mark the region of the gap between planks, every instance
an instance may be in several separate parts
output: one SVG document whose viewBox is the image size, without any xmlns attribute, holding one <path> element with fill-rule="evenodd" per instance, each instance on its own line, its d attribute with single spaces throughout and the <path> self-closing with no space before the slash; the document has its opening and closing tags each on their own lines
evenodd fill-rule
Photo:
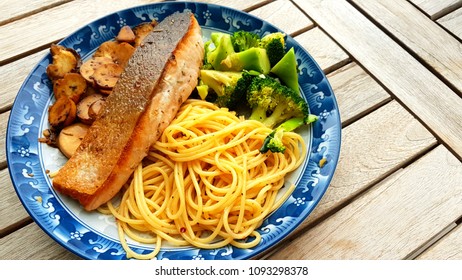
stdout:
<svg viewBox="0 0 462 280">
<path fill-rule="evenodd" d="M 428 17 L 434 21 L 439 19 L 447 15 L 461 7 L 462 7 L 462 1 L 460 1 L 450 4 L 447 6 L 443 8 L 438 11 L 433 10 L 433 14 L 430 7 L 425 7 L 425 4 L 421 3 L 424 6 L 420 6 L 413 0 L 407 0 L 409 3 Z M 432 4 L 440 1 L 433 1 L 435 0 L 431 1 L 433 2 Z"/>
<path fill-rule="evenodd" d="M 455 222 L 450 224 L 428 240 L 424 243 L 418 248 L 414 251 L 407 255 L 404 259 L 407 260 L 413 260 L 415 259 L 428 249 L 435 244 L 440 240 L 446 236 L 459 225 Z"/>
<path fill-rule="evenodd" d="M 74 0 L 61 0 L 61 1 L 54 3 L 49 4 L 23 13 L 21 14 L 16 15 L 10 18 L 3 20 L 0 21 L 0 26 L 16 21 L 41 12 L 67 3 L 72 1 Z"/>
</svg>

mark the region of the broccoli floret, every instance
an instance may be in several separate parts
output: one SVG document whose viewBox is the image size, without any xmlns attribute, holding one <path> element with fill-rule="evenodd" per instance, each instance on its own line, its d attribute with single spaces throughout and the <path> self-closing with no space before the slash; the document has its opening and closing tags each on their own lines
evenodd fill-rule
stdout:
<svg viewBox="0 0 462 280">
<path fill-rule="evenodd" d="M 290 88 L 280 83 L 275 79 L 268 76 L 257 77 L 252 80 L 247 95 L 247 101 L 252 110 L 252 112 L 249 118 L 255 120 L 257 120 L 272 128 L 288 119 L 295 117 L 301 117 L 303 118 L 308 115 L 309 110 L 306 102 L 300 95 Z"/>
<path fill-rule="evenodd" d="M 253 70 L 264 74 L 268 74 L 271 68 L 270 62 L 265 49 L 258 47 L 253 47 L 244 51 L 238 52 L 228 55 L 225 59 L 221 61 L 221 67 L 223 67 L 228 71 L 234 71 Z"/>
<path fill-rule="evenodd" d="M 275 32 L 264 36 L 260 41 L 260 47 L 262 47 L 266 49 L 268 57 L 270 61 L 271 66 L 275 65 L 284 57 L 285 53 L 285 34 L 281 32 Z"/>
<path fill-rule="evenodd" d="M 306 115 L 308 116 L 302 117 L 295 117 L 287 120 L 274 129 L 265 139 L 261 148 L 260 147 L 260 152 L 263 153 L 270 151 L 274 153 L 284 153 L 286 149 L 282 140 L 285 132 L 289 132 L 294 130 L 303 125 L 311 123 L 317 120 L 318 118 L 317 116 L 310 114 Z"/>
<path fill-rule="evenodd" d="M 208 62 L 209 53 L 214 49 L 210 46 L 212 46 L 212 42 L 211 40 L 204 42 L 204 57 L 203 64 L 201 69 L 213 69 L 213 67 L 209 61 Z"/>
<path fill-rule="evenodd" d="M 260 39 L 259 35 L 246 31 L 241 31 L 234 32 L 231 38 L 232 42 L 235 52 L 240 52 L 248 49 L 252 47 L 256 47 L 260 44 Z"/>
<path fill-rule="evenodd" d="M 219 32 L 212 32 L 211 35 L 211 39 L 205 43 L 204 48 L 205 46 L 205 69 L 213 68 L 213 69 L 222 71 L 227 69 L 223 66 L 221 62 L 227 57 L 232 54 L 235 53 L 230 34 Z M 210 65 L 213 67 L 206 67 Z"/>
<path fill-rule="evenodd" d="M 276 49 L 282 46 L 277 46 L 276 42 L 281 42 L 278 33 L 274 33 L 274 40 L 269 39 L 271 34 L 267 35 L 267 38 L 262 45 L 259 35 L 246 31 L 236 31 L 232 35 L 221 32 L 212 32 L 210 40 L 205 43 L 205 50 L 204 65 L 201 69 L 212 69 L 222 71 L 229 71 L 240 72 L 246 70 L 250 70 L 257 71 L 264 74 L 268 74 L 273 66 L 268 55 L 268 49 L 271 53 L 271 57 L 276 57 Z M 272 58 L 275 61 L 280 59 Z"/>
<path fill-rule="evenodd" d="M 275 65 L 281 60 L 285 53 L 285 49 L 284 47 L 278 39 L 273 39 L 273 40 L 269 42 L 266 46 L 267 53 L 271 66 Z"/>
<path fill-rule="evenodd" d="M 204 94 L 204 90 L 212 89 L 216 96 L 214 103 L 221 107 L 226 107 L 230 109 L 235 109 L 237 104 L 241 101 L 245 99 L 246 94 L 252 80 L 255 76 L 255 74 L 247 71 L 239 72 L 208 70 L 200 70 L 200 83 L 197 88 L 198 92 L 201 94 L 201 99 Z"/>
</svg>

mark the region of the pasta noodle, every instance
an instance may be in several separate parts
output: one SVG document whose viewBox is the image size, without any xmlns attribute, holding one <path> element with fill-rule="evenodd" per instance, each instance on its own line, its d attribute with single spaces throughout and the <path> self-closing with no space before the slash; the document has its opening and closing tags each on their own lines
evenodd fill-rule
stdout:
<svg viewBox="0 0 462 280">
<path fill-rule="evenodd" d="M 163 242 L 178 246 L 190 245 L 207 249 L 219 248 L 229 244 L 241 248 L 250 248 L 260 243 L 261 237 L 256 230 L 270 213 L 279 207 L 294 189 L 293 185 L 288 187 L 281 198 L 277 199 L 278 193 L 283 186 L 286 174 L 296 169 L 302 162 L 307 152 L 303 139 L 298 133 L 286 132 L 283 139 L 287 148 L 284 154 L 268 152 L 262 155 L 259 150 L 265 138 L 271 130 L 258 121 L 246 120 L 223 108 L 218 108 L 214 104 L 199 100 L 189 100 L 184 103 L 173 122 L 167 127 L 160 138 L 153 146 L 146 160 L 135 169 L 132 180 L 127 185 L 120 199 L 108 202 L 106 210 L 100 207 L 100 211 L 114 215 L 117 221 L 119 237 L 128 258 L 151 259 L 157 255 Z M 140 254 L 131 249 L 126 241 L 126 237 L 144 244 L 155 244 L 155 250 L 148 254 Z"/>
</svg>

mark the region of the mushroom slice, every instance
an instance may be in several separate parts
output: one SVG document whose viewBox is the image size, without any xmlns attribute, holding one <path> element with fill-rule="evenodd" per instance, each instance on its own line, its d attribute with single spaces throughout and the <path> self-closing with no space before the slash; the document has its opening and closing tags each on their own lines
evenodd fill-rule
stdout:
<svg viewBox="0 0 462 280">
<path fill-rule="evenodd" d="M 61 152 L 69 159 L 75 152 L 86 134 L 89 127 L 88 125 L 81 123 L 76 123 L 62 129 L 59 134 L 57 138 L 57 142 L 56 143 Z"/>
<path fill-rule="evenodd" d="M 120 42 L 134 43 L 136 37 L 133 31 L 130 27 L 131 26 L 123 26 L 120 30 L 117 36 L 116 35 L 116 39 L 119 43 Z"/>
<path fill-rule="evenodd" d="M 83 124 L 92 124 L 96 117 L 95 110 L 96 112 L 96 107 L 94 107 L 92 113 L 90 113 L 90 109 L 94 103 L 100 101 L 100 100 L 104 101 L 104 96 L 101 94 L 96 93 L 87 96 L 82 99 L 77 105 L 77 116 Z"/>
<path fill-rule="evenodd" d="M 93 76 L 93 80 L 94 80 L 97 87 L 104 89 L 111 89 L 114 87 L 123 71 L 123 68 L 119 65 L 115 63 L 108 63 L 100 66 L 101 67 L 96 68 L 92 76 Z"/>
<path fill-rule="evenodd" d="M 50 125 L 55 128 L 60 129 L 69 125 L 73 123 L 76 117 L 76 106 L 74 102 L 69 98 L 64 96 L 57 99 L 54 104 L 49 107 L 48 114 L 49 112 L 48 118 Z"/>
<path fill-rule="evenodd" d="M 135 50 L 133 46 L 126 42 L 110 41 L 106 41 L 100 45 L 98 49 L 94 52 L 94 57 L 105 57 L 110 58 L 113 62 L 118 64 L 122 67 L 126 67 L 125 66 L 129 59 L 131 57 Z"/>
<path fill-rule="evenodd" d="M 77 73 L 66 73 L 63 78 L 55 80 L 53 84 L 53 91 L 55 95 L 56 99 L 58 99 L 62 96 L 68 97 L 76 103 L 78 102 L 82 94 L 86 92 L 87 86 L 87 81 L 83 78 L 81 74 Z"/>
<path fill-rule="evenodd" d="M 95 57 L 93 58 L 88 60 L 83 63 L 80 67 L 80 73 L 84 79 L 88 81 L 89 83 L 93 85 L 94 84 L 93 75 L 96 69 L 105 64 L 112 63 L 113 63 L 112 59 L 107 57 Z"/>
<path fill-rule="evenodd" d="M 80 62 L 80 57 L 76 51 L 74 50 L 60 45 L 52 44 L 50 48 L 50 52 L 52 56 L 52 63 L 47 66 L 46 72 L 49 78 L 52 80 L 63 78 L 65 74 L 75 71 L 78 67 Z"/>
</svg>

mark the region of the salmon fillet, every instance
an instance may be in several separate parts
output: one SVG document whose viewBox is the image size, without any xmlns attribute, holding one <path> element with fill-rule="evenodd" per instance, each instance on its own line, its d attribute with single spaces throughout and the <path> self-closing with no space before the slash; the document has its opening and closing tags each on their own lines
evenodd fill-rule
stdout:
<svg viewBox="0 0 462 280">
<path fill-rule="evenodd" d="M 204 54 L 201 29 L 193 15 L 189 12 L 172 14 L 159 23 L 136 50 L 121 75 L 111 94 L 107 97 L 105 107 L 89 129 L 76 152 L 59 171 L 53 179 L 53 186 L 56 190 L 77 200 L 87 210 L 94 210 L 115 196 L 130 177 L 134 169 L 146 156 L 150 147 L 159 137 L 175 116 L 182 103 L 187 99 L 197 84 L 198 77 Z"/>
</svg>

